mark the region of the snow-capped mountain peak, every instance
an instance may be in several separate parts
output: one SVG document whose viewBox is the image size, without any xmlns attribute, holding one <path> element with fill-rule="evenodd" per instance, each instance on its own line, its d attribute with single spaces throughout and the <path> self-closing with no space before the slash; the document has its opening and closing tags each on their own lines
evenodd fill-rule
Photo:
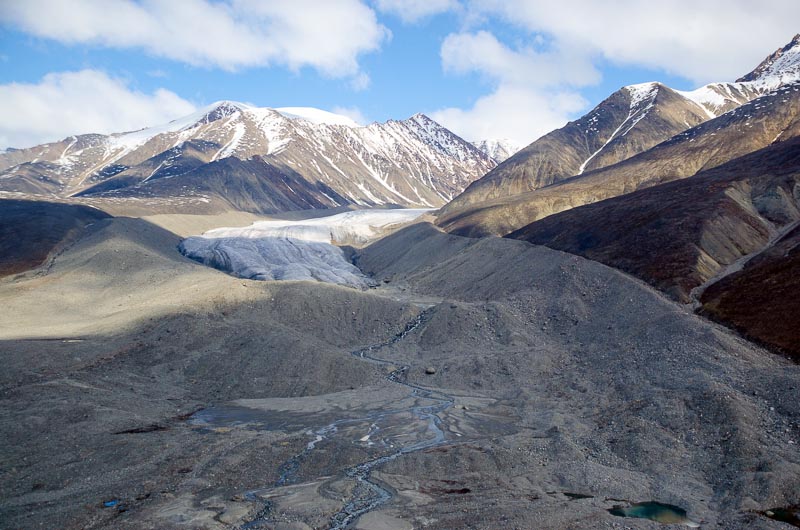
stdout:
<svg viewBox="0 0 800 530">
<path fill-rule="evenodd" d="M 783 84 L 800 80 L 800 34 L 798 34 L 785 46 L 777 50 L 769 56 L 751 72 L 745 76 L 737 80 L 737 82 L 748 82 L 762 84 L 775 88 Z"/>
<path fill-rule="evenodd" d="M 629 92 L 631 99 L 630 105 L 632 110 L 640 106 L 642 103 L 651 101 L 658 93 L 659 87 L 659 82 L 647 82 L 645 83 L 636 84 L 623 87 Z"/>
<path fill-rule="evenodd" d="M 760 63 L 753 71 L 734 82 L 713 83 L 703 86 L 691 91 L 676 91 L 677 93 L 699 105 L 711 119 L 732 110 L 741 105 L 775 90 L 786 84 L 800 81 L 800 33 L 785 46 L 777 50 Z"/>
<path fill-rule="evenodd" d="M 210 105 L 204 109 L 206 111 L 201 119 L 198 123 L 206 124 L 225 118 L 243 110 L 253 108 L 248 105 L 241 103 L 223 100 Z"/>
<path fill-rule="evenodd" d="M 408 119 L 418 123 L 423 124 L 434 123 L 438 123 L 424 113 L 417 113 L 412 116 Z"/>
<path fill-rule="evenodd" d="M 169 123 L 137 131 L 107 135 L 84 135 L 29 149 L 16 155 L 0 155 L 0 175 L 23 164 L 36 165 L 31 171 L 49 175 L 48 194 L 112 197 L 176 197 L 236 194 L 232 190 L 238 177 L 243 181 L 242 198 L 270 189 L 257 199 L 236 198 L 248 209 L 332 207 L 350 204 L 436 207 L 445 203 L 497 164 L 470 144 L 425 115 L 362 126 L 345 116 L 309 107 L 263 108 L 222 100 Z M 27 180 L 13 185 L 20 189 L 41 189 Z M 218 184 L 226 193 L 208 189 L 217 178 L 224 179 Z"/>
<path fill-rule="evenodd" d="M 471 143 L 490 158 L 498 163 L 502 162 L 510 157 L 521 149 L 520 146 L 508 139 L 487 139 L 473 142 Z"/>
<path fill-rule="evenodd" d="M 360 127 L 362 126 L 349 117 L 315 108 L 309 107 L 283 107 L 274 109 L 282 115 L 291 119 L 302 119 L 317 124 L 340 125 L 350 127 Z"/>
</svg>

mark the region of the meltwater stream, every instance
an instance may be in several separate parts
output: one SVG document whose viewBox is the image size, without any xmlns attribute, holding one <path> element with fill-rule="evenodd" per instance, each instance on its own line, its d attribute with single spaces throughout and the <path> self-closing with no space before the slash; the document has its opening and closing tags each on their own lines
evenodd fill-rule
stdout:
<svg viewBox="0 0 800 530">
<path fill-rule="evenodd" d="M 425 427 L 424 433 L 425 439 L 404 444 L 396 442 L 389 445 L 393 452 L 358 464 L 345 471 L 345 475 L 357 481 L 352 494 L 340 511 L 333 515 L 328 528 L 339 530 L 347 528 L 361 516 L 388 502 L 394 494 L 371 478 L 372 470 L 403 455 L 438 446 L 448 442 L 439 414 L 454 404 L 454 398 L 450 395 L 413 384 L 406 381 L 409 366 L 403 365 L 390 372 L 385 378 L 392 383 L 409 389 L 408 397 L 431 402 L 424 405 L 418 404 L 409 407 L 377 411 L 358 418 L 339 419 L 313 431 L 313 438 L 302 451 L 282 464 L 279 469 L 279 477 L 273 487 L 281 487 L 293 483 L 301 465 L 319 444 L 330 439 L 341 429 L 351 424 L 368 423 L 369 431 L 360 441 L 368 443 L 379 434 L 383 423 L 391 424 L 390 417 L 401 415 L 411 416 L 424 423 Z M 428 311 L 422 311 L 398 333 L 386 341 L 350 352 L 355 356 L 368 362 L 386 366 L 398 366 L 397 363 L 374 356 L 377 351 L 396 343 L 420 327 L 428 318 Z M 269 503 L 255 518 L 241 526 L 241 530 L 258 528 L 269 522 Z M 271 487 L 247 492 L 245 497 L 253 501 L 260 500 L 258 495 Z"/>
<path fill-rule="evenodd" d="M 362 515 L 387 502 L 392 496 L 391 492 L 369 479 L 372 469 L 408 453 L 419 451 L 443 444 L 446 440 L 445 432 L 441 426 L 441 419 L 436 415 L 454 404 L 454 398 L 444 393 L 427 389 L 407 382 L 406 377 L 409 366 L 405 365 L 388 373 L 387 381 L 412 389 L 410 395 L 434 401 L 433 405 L 412 407 L 407 411 L 428 422 L 428 432 L 433 433 L 431 438 L 401 448 L 393 453 L 359 464 L 345 473 L 356 480 L 357 484 L 352 497 L 339 512 L 332 517 L 330 528 L 334 530 L 344 529 Z M 418 328 L 427 319 L 427 313 L 423 311 L 399 333 L 386 342 L 351 352 L 357 357 L 382 365 L 396 365 L 390 361 L 376 357 L 372 353 L 397 342 Z"/>
</svg>

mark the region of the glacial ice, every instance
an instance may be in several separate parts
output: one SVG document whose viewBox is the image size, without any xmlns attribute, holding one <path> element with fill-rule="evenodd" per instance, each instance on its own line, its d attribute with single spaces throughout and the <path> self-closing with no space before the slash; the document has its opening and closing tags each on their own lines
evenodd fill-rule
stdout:
<svg viewBox="0 0 800 530">
<path fill-rule="evenodd" d="M 187 257 L 242 278 L 261 280 L 314 280 L 365 289 L 374 282 L 347 260 L 342 249 L 333 244 L 359 244 L 374 238 L 390 226 L 412 221 L 430 210 L 426 209 L 387 209 L 383 210 L 357 210 L 319 218 L 297 221 L 277 220 L 256 222 L 246 227 L 227 227 L 211 230 L 199 236 L 189 237 L 181 242 L 180 250 Z"/>
</svg>

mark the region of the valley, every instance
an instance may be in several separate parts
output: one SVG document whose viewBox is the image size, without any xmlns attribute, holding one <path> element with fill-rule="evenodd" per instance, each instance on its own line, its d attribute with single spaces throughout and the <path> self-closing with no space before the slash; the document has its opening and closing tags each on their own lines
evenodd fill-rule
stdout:
<svg viewBox="0 0 800 530">
<path fill-rule="evenodd" d="M 9 311 L 2 328 L 4 437 L 26 455 L 6 451 L 2 513 L 12 526 L 28 526 L 31 520 L 62 528 L 271 527 L 438 528 L 548 525 L 592 528 L 615 525 L 614 505 L 654 500 L 683 508 L 690 522 L 740 528 L 772 524 L 757 511 L 790 504 L 798 485 L 798 367 L 686 311 L 639 282 L 595 262 L 522 242 L 449 236 L 423 220 L 358 250 L 355 261 L 379 286 L 364 290 L 308 281 L 263 282 L 236 278 L 186 259 L 177 252 L 178 237 L 143 220 L 116 218 L 96 223 L 45 272 L 36 271 L 2 282 L 0 298 Z M 626 519 L 628 525 L 653 525 L 646 520 Z"/>
<path fill-rule="evenodd" d="M 126 132 L 72 135 L 62 140 L 0 153 L 0 527 L 10 529 L 375 530 L 671 528 L 780 529 L 799 525 L 800 485 L 800 48 L 800 34 L 741 78 L 679 91 L 657 81 L 625 85 L 584 115 L 518 149 L 513 140 L 466 140 L 425 114 L 363 125 L 348 116 L 309 107 L 263 107 L 223 100 L 164 124 Z"/>
</svg>

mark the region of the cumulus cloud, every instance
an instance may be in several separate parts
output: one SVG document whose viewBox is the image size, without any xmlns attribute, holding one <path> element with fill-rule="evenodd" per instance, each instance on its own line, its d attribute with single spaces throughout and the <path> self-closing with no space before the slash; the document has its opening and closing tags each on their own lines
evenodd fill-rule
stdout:
<svg viewBox="0 0 800 530">
<path fill-rule="evenodd" d="M 513 25 L 522 30 L 527 42 L 512 49 L 486 30 L 450 34 L 441 45 L 442 69 L 453 74 L 477 73 L 487 80 L 491 89 L 470 108 L 446 108 L 431 114 L 442 123 L 471 140 L 506 136 L 524 144 L 563 124 L 589 105 L 579 96 L 580 88 L 599 82 L 602 76 L 596 66 L 602 60 L 624 67 L 643 67 L 683 77 L 698 85 L 714 81 L 734 80 L 752 69 L 770 52 L 786 43 L 797 32 L 796 21 L 800 19 L 800 3 L 772 0 L 756 3 L 745 0 L 709 0 L 702 2 L 679 0 L 655 4 L 636 0 L 617 0 L 612 3 L 587 0 L 565 0 L 555 3 L 542 0 L 464 0 L 463 19 L 468 27 L 478 28 L 499 20 Z"/>
<path fill-rule="evenodd" d="M 639 0 L 617 0 L 612 3 L 587 0 L 563 0 L 556 3 L 542 0 L 472 0 L 469 10 L 488 16 L 498 16 L 530 32 L 547 34 L 558 44 L 568 43 L 588 55 L 595 54 L 621 65 L 633 65 L 665 71 L 691 80 L 698 84 L 735 79 L 751 70 L 766 54 L 783 45 L 798 31 L 797 22 L 800 18 L 800 3 L 783 0 L 764 0 L 758 3 L 747 0 L 676 0 L 668 2 L 643 2 Z"/>
<path fill-rule="evenodd" d="M 570 115 L 585 108 L 587 104 L 586 100 L 574 91 L 555 92 L 539 91 L 517 86 L 503 85 L 490 94 L 478 99 L 470 109 L 446 108 L 431 113 L 432 118 L 466 139 L 473 141 L 488 139 L 508 139 L 521 146 L 527 145 L 540 136 L 564 125 Z"/>
<path fill-rule="evenodd" d="M 426 17 L 438 14 L 460 8 L 459 3 L 455 0 L 376 0 L 375 4 L 380 11 L 398 16 L 403 22 L 412 23 Z"/>
<path fill-rule="evenodd" d="M 443 68 L 447 71 L 461 74 L 473 72 L 477 72 L 506 84 L 537 86 L 550 86 L 566 83 L 576 86 L 581 86 L 598 82 L 600 78 L 600 73 L 585 55 L 572 53 L 563 49 L 556 49 L 540 52 L 531 46 L 513 50 L 502 43 L 492 34 L 486 31 L 479 31 L 475 33 L 460 33 L 448 35 L 441 46 L 441 56 Z"/>
<path fill-rule="evenodd" d="M 74 72 L 53 73 L 46 75 L 38 84 L 14 83 L 0 85 L 0 114 L 3 118 L 0 122 L 0 147 L 26 147 L 46 142 L 59 140 L 73 134 L 92 133 L 107 133 L 133 130 L 166 122 L 194 111 L 196 106 L 168 90 L 159 89 L 149 94 L 131 89 L 125 81 L 109 77 L 105 72 L 93 70 L 83 70 Z"/>
<path fill-rule="evenodd" d="M 447 108 L 432 112 L 432 117 L 458 134 L 470 140 L 507 138 L 521 145 L 526 145 L 538 137 L 564 124 L 572 114 L 585 108 L 587 103 L 574 88 L 597 82 L 600 78 L 600 73 L 585 56 L 563 49 L 549 49 L 543 52 L 531 47 L 513 49 L 503 44 L 492 34 L 486 31 L 452 34 L 444 40 L 441 49 L 442 64 L 445 71 L 457 74 L 477 73 L 485 77 L 493 88 L 492 92 L 479 98 L 470 109 Z"/>
<path fill-rule="evenodd" d="M 14 2 L 4 0 L 0 14 L 3 21 L 33 35 L 69 44 L 76 43 L 122 48 L 139 48 L 153 55 L 200 66 L 216 67 L 229 70 L 258 66 L 282 65 L 294 70 L 308 66 L 334 78 L 360 75 L 358 55 L 376 50 L 389 35 L 388 29 L 378 23 L 375 12 L 358 0 L 267 2 L 256 0 L 229 0 L 222 2 L 203 0 L 157 1 L 109 0 L 30 0 Z"/>
</svg>

